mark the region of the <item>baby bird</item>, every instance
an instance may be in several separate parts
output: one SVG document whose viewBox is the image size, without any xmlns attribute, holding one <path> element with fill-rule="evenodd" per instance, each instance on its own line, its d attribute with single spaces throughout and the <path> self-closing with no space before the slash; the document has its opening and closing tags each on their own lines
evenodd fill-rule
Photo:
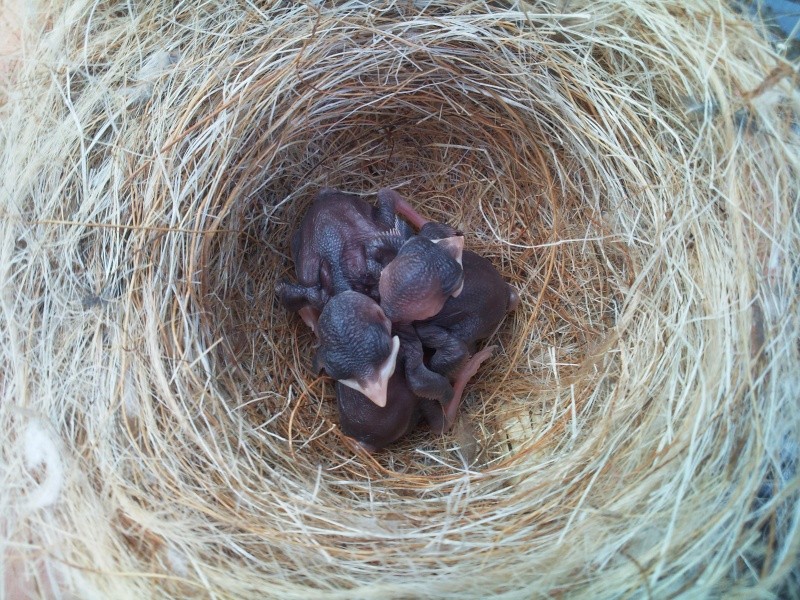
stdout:
<svg viewBox="0 0 800 600">
<path fill-rule="evenodd" d="M 463 394 L 465 386 L 483 361 L 490 356 L 494 348 L 490 347 L 476 354 L 464 365 L 453 383 L 454 393 L 451 400 L 445 406 L 432 399 L 416 396 L 407 383 L 403 369 L 397 369 L 388 381 L 388 395 L 386 407 L 380 407 L 359 392 L 338 382 L 336 386 L 336 391 L 340 425 L 343 433 L 355 439 L 361 447 L 370 452 L 375 452 L 411 432 L 421 420 L 425 420 L 436 435 L 446 431 L 453 425 Z"/>
<path fill-rule="evenodd" d="M 333 296 L 323 308 L 315 328 L 320 342 L 313 362 L 316 372 L 323 370 L 342 385 L 350 388 L 362 394 L 378 407 L 386 407 L 388 382 L 395 370 L 400 343 L 398 336 L 391 336 L 391 323 L 376 302 L 364 294 L 348 290 Z"/>
<path fill-rule="evenodd" d="M 407 385 L 402 371 L 398 369 L 390 378 L 388 384 L 388 396 L 386 406 L 380 407 L 363 394 L 337 381 L 336 392 L 339 421 L 342 432 L 356 440 L 366 451 L 373 452 L 379 450 L 410 432 L 419 422 L 421 415 L 420 399 L 413 394 Z"/>
<path fill-rule="evenodd" d="M 291 251 L 298 282 L 281 281 L 276 288 L 277 296 L 288 310 L 299 312 L 309 326 L 315 321 L 330 297 L 343 291 L 353 290 L 377 297 L 376 287 L 383 267 L 391 261 L 405 242 L 413 233 L 410 227 L 395 215 L 394 197 L 381 197 L 377 208 L 358 197 L 332 188 L 325 188 L 319 192 L 292 238 Z"/>
<path fill-rule="evenodd" d="M 435 351 L 429 362 L 432 371 L 451 377 L 475 350 L 477 341 L 487 338 L 500 323 L 506 314 L 515 310 L 519 303 L 519 295 L 513 287 L 506 283 L 490 261 L 471 251 L 464 251 L 462 260 L 464 275 L 463 289 L 460 295 L 448 298 L 440 312 L 425 320 L 414 323 L 414 328 L 424 347 Z"/>
<path fill-rule="evenodd" d="M 430 222 L 423 226 L 418 235 L 410 238 L 402 246 L 396 256 L 382 271 L 378 286 L 381 306 L 389 319 L 394 323 L 408 323 L 433 317 L 442 309 L 448 297 L 460 295 L 463 284 L 463 271 L 460 263 L 463 249 L 463 234 L 444 224 Z"/>
</svg>

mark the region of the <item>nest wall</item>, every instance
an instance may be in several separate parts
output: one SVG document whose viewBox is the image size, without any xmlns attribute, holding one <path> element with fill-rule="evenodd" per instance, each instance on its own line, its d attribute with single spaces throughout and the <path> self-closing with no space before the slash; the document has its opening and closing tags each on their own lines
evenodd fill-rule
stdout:
<svg viewBox="0 0 800 600">
<path fill-rule="evenodd" d="M 725 6 L 700 2 L 409 2 L 237 3 L 217 0 L 166 7 L 149 3 L 53 2 L 32 17 L 23 54 L 3 91 L 2 306 L 0 553 L 6 594 L 136 597 L 144 595 L 250 597 L 606 597 L 793 593 L 798 591 L 798 264 L 798 101 L 793 67 L 774 52 L 757 27 Z M 315 192 L 326 185 L 372 197 L 380 187 L 395 187 L 428 217 L 450 222 L 520 290 L 521 304 L 489 341 L 500 348 L 471 385 L 456 430 L 440 439 L 423 430 L 373 456 L 354 451 L 338 430 L 332 384 L 310 372 L 313 337 L 274 297 L 275 281 L 292 273 L 287 243 Z"/>
</svg>

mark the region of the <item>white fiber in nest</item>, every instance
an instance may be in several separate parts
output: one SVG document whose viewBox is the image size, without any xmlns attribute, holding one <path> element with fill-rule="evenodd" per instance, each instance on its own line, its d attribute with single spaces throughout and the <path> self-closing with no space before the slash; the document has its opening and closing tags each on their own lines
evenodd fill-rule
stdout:
<svg viewBox="0 0 800 600">
<path fill-rule="evenodd" d="M 170 67 L 176 63 L 179 59 L 179 55 L 175 52 L 168 52 L 163 50 L 154 52 L 147 58 L 136 75 L 132 77 L 133 85 L 122 88 L 121 93 L 127 98 L 129 106 L 147 101 L 152 95 L 156 80 L 168 71 Z"/>
<path fill-rule="evenodd" d="M 62 459 L 56 443 L 49 432 L 37 421 L 31 421 L 25 429 L 22 439 L 24 463 L 30 474 L 36 481 L 27 495 L 28 508 L 32 510 L 51 506 L 57 501 L 64 483 L 65 474 Z"/>
</svg>

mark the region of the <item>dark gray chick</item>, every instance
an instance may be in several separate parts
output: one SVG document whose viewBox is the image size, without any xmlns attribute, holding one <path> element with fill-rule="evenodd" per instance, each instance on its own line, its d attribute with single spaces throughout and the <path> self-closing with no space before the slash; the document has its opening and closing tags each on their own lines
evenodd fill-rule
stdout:
<svg viewBox="0 0 800 600">
<path fill-rule="evenodd" d="M 414 327 L 424 347 L 435 351 L 429 362 L 430 369 L 450 378 L 475 350 L 477 341 L 487 338 L 495 330 L 506 314 L 514 310 L 519 303 L 519 296 L 516 290 L 505 281 L 490 261 L 471 251 L 463 251 L 464 284 L 462 291 L 458 296 L 448 298 L 440 312 L 434 316 L 423 321 L 414 323 Z"/>
<path fill-rule="evenodd" d="M 366 395 L 375 405 L 382 407 L 386 405 L 388 381 L 394 372 L 400 344 L 399 337 L 391 335 L 391 324 L 377 303 L 366 295 L 353 291 L 345 291 L 332 297 L 322 309 L 316 328 L 320 343 L 313 361 L 316 372 L 323 370 L 341 384 Z"/>
<path fill-rule="evenodd" d="M 394 323 L 409 323 L 430 318 L 437 314 L 450 296 L 459 296 L 463 283 L 463 271 L 460 263 L 463 249 L 463 235 L 448 225 L 429 222 L 420 230 L 420 234 L 407 240 L 400 249 L 396 256 L 381 272 L 379 284 L 380 303 L 387 317 Z"/>
<path fill-rule="evenodd" d="M 299 312 L 310 326 L 330 297 L 343 291 L 354 290 L 377 298 L 377 286 L 382 268 L 392 260 L 403 244 L 413 233 L 410 227 L 395 214 L 393 197 L 381 198 L 376 208 L 357 196 L 326 187 L 319 192 L 292 238 L 291 251 L 298 282 L 281 281 L 276 288 L 277 296 L 288 310 Z"/>
<path fill-rule="evenodd" d="M 449 402 L 444 405 L 437 401 L 415 395 L 409 386 L 403 369 L 397 369 L 388 381 L 388 394 L 386 406 L 380 407 L 359 392 L 338 382 L 336 386 L 337 402 L 341 429 L 347 435 L 355 439 L 361 447 L 370 452 L 376 451 L 399 439 L 412 431 L 421 419 L 427 422 L 434 433 L 439 434 L 449 429 L 454 422 L 466 384 L 475 373 L 482 362 L 492 354 L 493 346 L 479 352 L 464 365 L 453 383 L 454 392 Z"/>
</svg>

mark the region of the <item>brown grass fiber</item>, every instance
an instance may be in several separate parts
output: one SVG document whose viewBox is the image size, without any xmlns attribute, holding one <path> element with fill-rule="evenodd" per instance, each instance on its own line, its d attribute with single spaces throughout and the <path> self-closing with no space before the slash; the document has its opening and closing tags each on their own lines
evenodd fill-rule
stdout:
<svg viewBox="0 0 800 600">
<path fill-rule="evenodd" d="M 797 460 L 800 437 L 798 95 L 795 68 L 768 43 L 764 30 L 720 2 L 580 1 L 175 2 L 49 1 L 30 13 L 19 50 L 0 90 L 3 180 L 0 186 L 0 564 L 5 597 L 145 598 L 552 598 L 787 597 L 800 593 Z M 313 337 L 274 297 L 274 282 L 292 272 L 287 243 L 315 192 L 327 185 L 369 198 L 382 186 L 396 188 L 427 217 L 450 222 L 467 232 L 467 247 L 487 256 L 520 291 L 522 303 L 489 341 L 500 348 L 471 384 L 456 430 L 439 438 L 422 429 L 375 456 L 356 452 L 339 432 L 331 382 L 310 372 Z"/>
</svg>

